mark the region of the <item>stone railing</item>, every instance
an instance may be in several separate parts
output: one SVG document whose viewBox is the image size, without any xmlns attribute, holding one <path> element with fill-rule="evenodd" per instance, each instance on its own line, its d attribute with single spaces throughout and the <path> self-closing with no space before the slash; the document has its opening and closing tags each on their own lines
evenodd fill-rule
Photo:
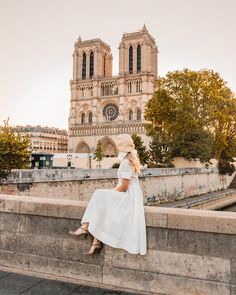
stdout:
<svg viewBox="0 0 236 295">
<path fill-rule="evenodd" d="M 93 257 L 87 255 L 92 239 L 80 240 L 69 236 L 68 231 L 78 228 L 87 202 L 67 200 L 4 195 L 0 195 L 0 218 L 1 222 L 0 241 L 0 269 L 9 272 L 19 272 L 23 274 L 50 278 L 85 285 L 104 288 L 112 290 L 128 291 L 139 294 L 188 295 L 204 294 L 211 295 L 225 295 L 236 294 L 236 249 L 235 245 L 236 227 L 236 213 L 152 207 L 145 207 L 145 215 L 147 230 L 147 242 L 148 250 L 147 255 L 133 255 L 123 250 L 110 247 L 105 245 L 100 254 Z"/>
<path fill-rule="evenodd" d="M 0 185 L 0 193 L 19 195 L 26 195 L 40 197 L 44 197 L 50 195 L 51 198 L 57 198 L 70 199 L 84 201 L 88 201 L 95 189 L 102 188 L 114 188 L 117 183 L 117 169 L 94 169 L 90 170 L 76 169 L 49 169 L 45 170 L 14 170 L 8 180 L 5 184 Z M 140 185 L 143 192 L 145 204 L 154 204 L 171 202 L 192 196 L 196 196 L 228 188 L 234 176 L 223 176 L 218 174 L 217 169 L 191 168 L 168 168 L 164 169 L 144 169 L 140 178 Z"/>
<path fill-rule="evenodd" d="M 52 181 L 67 180 L 78 180 L 90 178 L 90 179 L 111 178 L 116 178 L 117 173 L 117 169 L 83 169 L 77 168 L 75 169 L 18 169 L 12 170 L 11 174 L 5 182 L 9 183 L 28 182 Z M 218 173 L 218 168 L 212 168 L 208 169 L 206 168 L 149 168 L 145 169 L 142 169 L 141 173 L 140 178 L 144 177 L 159 176 L 171 176 L 186 175 L 207 174 Z"/>
<path fill-rule="evenodd" d="M 124 133 L 130 133 L 128 134 L 135 133 L 144 133 L 144 127 L 143 123 L 139 122 L 134 122 L 132 123 L 114 123 L 112 124 L 110 123 L 106 125 L 104 124 L 100 125 L 83 125 L 79 124 L 77 125 L 79 126 L 71 127 L 69 131 L 70 136 L 81 136 L 102 135 L 107 134 L 112 135 L 116 135 Z"/>
</svg>

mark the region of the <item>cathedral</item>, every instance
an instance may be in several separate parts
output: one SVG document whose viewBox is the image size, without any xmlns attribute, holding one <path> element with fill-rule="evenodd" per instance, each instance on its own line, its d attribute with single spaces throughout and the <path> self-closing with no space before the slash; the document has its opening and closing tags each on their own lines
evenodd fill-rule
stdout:
<svg viewBox="0 0 236 295">
<path fill-rule="evenodd" d="M 154 39 L 149 33 L 145 25 L 140 31 L 131 33 L 124 33 L 118 48 L 119 50 L 119 73 L 116 77 L 112 75 L 112 55 L 110 46 L 98 38 L 84 41 L 79 38 L 74 46 L 73 59 L 73 78 L 70 82 L 71 94 L 69 121 L 69 140 L 68 145 L 70 153 L 89 154 L 93 154 L 100 139 L 105 157 L 116 157 L 117 153 L 116 140 L 118 134 L 127 133 L 131 135 L 135 133 L 141 136 L 145 144 L 148 144 L 148 139 L 145 134 L 144 123 L 144 116 L 145 104 L 151 97 L 156 88 L 157 74 L 157 60 L 158 50 Z"/>
</svg>

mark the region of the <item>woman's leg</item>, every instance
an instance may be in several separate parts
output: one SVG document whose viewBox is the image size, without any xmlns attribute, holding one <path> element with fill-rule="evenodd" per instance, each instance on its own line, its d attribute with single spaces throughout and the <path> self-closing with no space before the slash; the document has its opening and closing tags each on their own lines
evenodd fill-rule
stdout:
<svg viewBox="0 0 236 295">
<path fill-rule="evenodd" d="M 88 254 L 92 255 L 94 252 L 97 247 L 99 250 L 102 248 L 102 244 L 101 241 L 100 241 L 94 237 L 93 242 L 88 253 Z"/>
<path fill-rule="evenodd" d="M 87 222 L 85 223 L 81 223 L 81 226 L 73 233 L 77 234 L 75 235 L 86 234 L 88 230 L 88 227 L 89 223 Z"/>
<path fill-rule="evenodd" d="M 83 222 L 82 224 L 81 222 L 81 227 L 86 230 L 88 229 L 88 227 L 89 223 L 87 222 Z"/>
</svg>

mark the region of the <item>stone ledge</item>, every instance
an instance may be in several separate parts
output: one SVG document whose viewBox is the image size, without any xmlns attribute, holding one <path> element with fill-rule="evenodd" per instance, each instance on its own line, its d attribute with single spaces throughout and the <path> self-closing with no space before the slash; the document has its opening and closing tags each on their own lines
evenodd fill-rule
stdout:
<svg viewBox="0 0 236 295">
<path fill-rule="evenodd" d="M 236 234 L 236 213 L 230 212 L 223 212 L 203 210 L 182 209 L 176 208 L 169 208 L 145 206 L 146 225 L 152 227 L 157 227 L 173 229 L 188 230 L 204 232 L 209 232 L 231 234 Z M 0 212 L 16 213 L 64 218 L 76 219 L 80 220 L 88 203 L 86 201 L 81 201 L 58 199 L 45 198 L 41 197 L 18 196 L 10 195 L 0 195 Z"/>
</svg>

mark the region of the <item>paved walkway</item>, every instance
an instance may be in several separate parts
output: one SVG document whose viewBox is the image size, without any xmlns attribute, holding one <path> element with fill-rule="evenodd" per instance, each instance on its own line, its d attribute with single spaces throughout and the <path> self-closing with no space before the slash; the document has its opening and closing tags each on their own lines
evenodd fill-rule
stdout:
<svg viewBox="0 0 236 295">
<path fill-rule="evenodd" d="M 226 197 L 232 194 L 234 194 L 236 193 L 236 189 L 234 188 L 228 188 L 230 189 L 226 189 L 218 191 L 205 194 L 197 196 L 185 198 L 174 202 L 161 204 L 157 204 L 157 206 L 163 207 L 178 208 L 191 208 L 192 206 L 201 204 L 215 199 L 215 200 L 220 199 L 223 197 Z"/>
<path fill-rule="evenodd" d="M 80 295 L 84 295 L 88 294 L 95 295 L 130 295 L 133 293 L 118 292 L 106 290 L 90 287 L 73 284 L 59 281 L 43 279 L 41 278 L 23 275 L 19 274 L 0 271 L 0 295 Z"/>
</svg>

